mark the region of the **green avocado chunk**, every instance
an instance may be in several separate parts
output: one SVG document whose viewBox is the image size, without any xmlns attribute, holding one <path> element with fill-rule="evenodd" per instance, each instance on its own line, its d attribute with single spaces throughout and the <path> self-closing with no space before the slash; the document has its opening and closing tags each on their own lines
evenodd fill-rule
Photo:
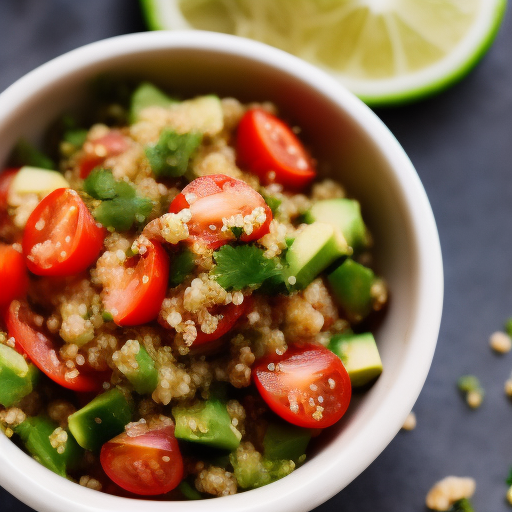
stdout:
<svg viewBox="0 0 512 512">
<path fill-rule="evenodd" d="M 331 224 L 340 229 L 348 244 L 355 251 L 356 251 L 368 245 L 368 237 L 367 230 L 361 215 L 360 206 L 359 202 L 355 200 L 344 198 L 337 198 L 317 201 L 304 215 L 304 220 L 309 224 L 316 222 L 323 222 Z"/>
<path fill-rule="evenodd" d="M 138 351 L 135 355 L 135 361 L 137 364 L 137 368 L 133 368 L 126 365 L 122 365 L 118 368 L 123 373 L 133 386 L 134 389 L 139 395 L 150 394 L 154 391 L 158 384 L 158 371 L 156 368 L 155 363 L 144 347 L 135 341 L 138 346 Z M 134 339 L 130 341 L 134 344 Z"/>
<path fill-rule="evenodd" d="M 382 373 L 383 367 L 379 352 L 374 337 L 372 333 L 363 333 L 361 334 L 339 334 L 332 337 L 328 346 L 342 361 L 349 375 L 353 387 L 358 387 L 363 386 L 373 381 Z"/>
<path fill-rule="evenodd" d="M 240 433 L 231 423 L 231 419 L 227 411 L 226 405 L 222 401 L 215 399 L 211 399 L 198 403 L 190 407 L 177 406 L 171 410 L 175 420 L 175 434 L 176 438 L 197 443 L 203 444 L 208 446 L 231 451 L 236 449 L 240 443 L 241 437 Z"/>
<path fill-rule="evenodd" d="M 358 322 L 365 318 L 372 310 L 372 305 L 371 288 L 375 280 L 375 275 L 372 270 L 350 259 L 346 259 L 345 261 L 329 274 L 327 278 L 333 293 L 339 304 L 344 310 L 348 318 L 353 322 Z"/>
<path fill-rule="evenodd" d="M 176 102 L 176 100 L 170 97 L 154 85 L 148 82 L 142 82 L 133 93 L 131 98 L 130 113 L 130 122 L 133 123 L 137 121 L 140 113 L 145 108 L 153 106 L 162 107 L 166 108 Z"/>
<path fill-rule="evenodd" d="M 54 432 L 58 425 L 47 418 L 42 416 L 27 418 L 24 422 L 13 428 L 14 432 L 20 437 L 26 449 L 32 457 L 47 468 L 63 477 L 67 477 L 67 470 L 76 468 L 79 464 L 81 460 L 83 451 L 78 445 L 73 437 L 69 434 L 66 442 L 64 451 L 60 454 L 57 448 L 53 447 L 50 440 L 50 436 Z"/>
<path fill-rule="evenodd" d="M 81 409 L 77 411 L 69 417 L 69 428 L 72 434 L 80 446 L 88 450 L 95 451 L 99 451 L 103 444 L 123 432 L 125 425 L 131 421 L 132 410 L 130 405 L 122 392 L 119 389 L 115 388 L 95 397 L 91 402 Z"/>
<path fill-rule="evenodd" d="M 249 443 L 243 443 L 237 450 L 232 452 L 229 456 L 231 464 L 233 467 L 235 477 L 239 486 L 244 489 L 251 489 L 258 488 L 280 479 L 291 473 L 295 468 L 295 463 L 291 460 L 270 460 L 262 456 L 258 451 L 253 448 L 248 447 Z"/>
<path fill-rule="evenodd" d="M 263 443 L 264 450 L 263 454 L 266 459 L 275 460 L 292 460 L 296 462 L 304 455 L 308 444 L 311 438 L 311 430 L 286 423 L 270 423 L 267 428 L 264 438 Z"/>
<path fill-rule="evenodd" d="M 32 364 L 27 363 L 23 356 L 14 349 L 6 345 L 0 344 L 0 404 L 6 407 L 10 407 L 27 395 L 33 390 L 33 386 L 39 374 L 37 368 Z"/>
<path fill-rule="evenodd" d="M 298 234 L 286 253 L 286 261 L 289 266 L 286 272 L 286 281 L 295 289 L 303 289 L 309 284 L 324 270 L 331 264 L 341 257 L 347 255 L 348 247 L 340 231 L 328 223 L 315 222 L 307 227 Z"/>
</svg>

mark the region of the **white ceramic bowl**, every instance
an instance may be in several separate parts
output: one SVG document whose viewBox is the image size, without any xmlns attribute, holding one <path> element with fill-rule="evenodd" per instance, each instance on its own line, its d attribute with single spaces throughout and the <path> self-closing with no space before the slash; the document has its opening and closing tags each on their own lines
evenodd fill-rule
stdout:
<svg viewBox="0 0 512 512">
<path fill-rule="evenodd" d="M 174 512 L 226 512 L 257 511 L 304 512 L 317 506 L 345 487 L 377 457 L 399 430 L 420 392 L 432 360 L 440 323 L 443 293 L 442 259 L 436 226 L 426 194 L 410 161 L 392 134 L 364 104 L 327 75 L 308 64 L 280 51 L 255 42 L 218 34 L 196 32 L 159 32 L 127 35 L 92 44 L 55 59 L 25 76 L 0 95 L 0 164 L 4 162 L 17 139 L 23 136 L 35 142 L 51 121 L 66 109 L 79 105 L 84 96 L 87 82 L 100 73 L 131 75 L 149 80 L 189 96 L 199 93 L 214 93 L 234 96 L 242 100 L 270 100 L 278 104 L 281 111 L 303 128 L 303 135 L 321 161 L 330 162 L 330 174 L 345 185 L 351 195 L 360 199 L 364 215 L 374 236 L 379 271 L 387 280 L 391 294 L 390 307 L 377 335 L 385 370 L 374 386 L 354 402 L 340 423 L 323 433 L 323 441 L 305 464 L 286 478 L 262 488 L 237 495 L 200 502 L 176 502 L 171 505 Z M 0 484 L 19 499 L 40 512 L 141 511 L 141 501 L 111 496 L 84 488 L 52 473 L 26 455 L 4 436 L 0 436 Z M 168 512 L 170 504 L 165 502 L 145 502 L 145 512 Z"/>
</svg>

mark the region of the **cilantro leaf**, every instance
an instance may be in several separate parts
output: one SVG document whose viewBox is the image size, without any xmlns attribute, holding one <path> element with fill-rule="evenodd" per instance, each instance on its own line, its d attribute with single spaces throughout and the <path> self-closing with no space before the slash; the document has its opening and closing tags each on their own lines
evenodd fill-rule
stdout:
<svg viewBox="0 0 512 512">
<path fill-rule="evenodd" d="M 282 202 L 281 199 L 276 198 L 278 197 L 262 194 L 262 196 L 267 204 L 271 210 L 274 217 L 277 213 L 279 208 Z"/>
<path fill-rule="evenodd" d="M 509 486 L 512 486 L 512 466 L 509 471 L 509 474 L 506 480 L 506 484 Z"/>
<path fill-rule="evenodd" d="M 470 501 L 466 498 L 462 498 L 454 503 L 449 511 L 450 512 L 474 512 L 474 509 Z"/>
<path fill-rule="evenodd" d="M 173 287 L 177 286 L 183 282 L 186 278 L 193 270 L 195 266 L 195 255 L 190 250 L 185 249 L 176 256 L 172 262 L 170 269 L 169 276 L 169 285 Z"/>
<path fill-rule="evenodd" d="M 278 259 L 268 259 L 263 255 L 264 251 L 253 245 L 247 245 L 235 246 L 225 245 L 213 254 L 216 264 L 212 271 L 213 276 L 221 286 L 227 290 L 240 290 L 247 287 L 259 287 L 264 281 L 280 274 L 282 270 L 282 266 Z"/>
<path fill-rule="evenodd" d="M 193 133 L 179 134 L 172 130 L 166 129 L 161 134 L 158 143 L 153 146 L 147 146 L 145 152 L 153 172 L 158 177 L 180 177 L 186 173 L 190 159 L 202 140 L 202 135 L 198 133 Z"/>
<path fill-rule="evenodd" d="M 94 169 L 84 181 L 84 188 L 85 192 L 95 199 L 103 200 L 112 199 L 118 195 L 117 188 L 118 183 L 115 179 L 110 171 L 103 169 Z"/>
<path fill-rule="evenodd" d="M 237 240 L 239 240 L 242 235 L 244 232 L 244 231 L 243 227 L 237 227 L 235 226 L 230 228 L 231 231 Z"/>
<path fill-rule="evenodd" d="M 53 170 L 57 168 L 53 160 L 37 149 L 34 146 L 24 139 L 20 139 L 16 145 L 11 156 L 12 165 L 16 167 L 29 166 Z"/>
<path fill-rule="evenodd" d="M 93 213 L 94 217 L 103 225 L 108 228 L 113 228 L 118 231 L 126 231 L 130 229 L 135 222 L 143 222 L 150 213 L 153 207 L 152 200 L 138 196 L 134 187 L 128 183 L 123 181 L 117 182 L 113 176 L 111 171 L 104 169 L 96 169 L 88 176 L 84 182 L 84 188 L 85 192 L 95 199 L 101 200 L 101 204 L 96 207 Z"/>
</svg>

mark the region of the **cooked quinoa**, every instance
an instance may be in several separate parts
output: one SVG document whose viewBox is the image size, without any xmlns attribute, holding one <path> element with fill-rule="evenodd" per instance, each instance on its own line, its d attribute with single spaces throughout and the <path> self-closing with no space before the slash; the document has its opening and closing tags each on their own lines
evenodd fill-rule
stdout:
<svg viewBox="0 0 512 512">
<path fill-rule="evenodd" d="M 336 403 L 338 418 L 346 409 L 350 395 L 350 377 L 331 344 L 339 336 L 347 341 L 369 329 L 376 312 L 386 308 L 388 293 L 385 282 L 364 265 L 372 260 L 369 234 L 361 220 L 355 236 L 323 220 L 321 226 L 331 237 L 328 242 L 338 251 L 307 279 L 300 266 L 291 274 L 290 252 L 315 221 L 307 218 L 317 205 L 340 200 L 359 212 L 358 202 L 348 198 L 342 185 L 330 179 L 315 178 L 313 159 L 301 157 L 299 169 L 311 167 L 311 180 L 297 191 L 280 182 L 280 168 L 269 168 L 263 176 L 241 160 L 236 136 L 247 114 L 255 111 L 271 117 L 277 113 L 277 106 L 267 103 L 245 105 L 233 98 L 202 97 L 141 107 L 131 119 L 114 126 L 98 120 L 81 132 L 81 144 L 61 133 L 59 170 L 69 185 L 67 200 L 83 203 L 102 242 L 87 265 L 75 272 L 51 271 L 53 253 L 57 254 L 57 266 L 70 257 L 71 234 L 57 242 L 53 234 L 27 251 L 27 231 L 41 237 L 51 222 L 63 222 L 61 217 L 33 220 L 44 201 L 59 191 L 23 194 L 23 190 L 10 191 L 4 212 L 0 202 L 0 241 L 25 257 L 30 272 L 26 290 L 13 297 L 0 345 L 18 349 L 22 341 L 13 324 L 24 322 L 51 347 L 51 366 L 61 372 L 58 377 L 43 369 L 36 384 L 10 406 L 0 406 L 0 425 L 7 435 L 23 439 L 31 429 L 47 428 L 42 440 L 60 456 L 78 442 L 82 454 L 78 465 L 48 467 L 86 487 L 116 494 L 125 493 L 116 479 L 114 485 L 101 468 L 110 438 L 105 439 L 101 453 L 77 434 L 79 419 L 92 397 L 111 397 L 125 408 L 126 420 L 113 436 L 144 440 L 148 432 L 174 432 L 174 422 L 184 467 L 180 486 L 168 494 L 169 499 L 181 499 L 192 492 L 204 496 L 224 496 L 268 484 L 289 474 L 306 459 L 305 449 L 310 433 L 304 422 L 323 429 L 341 385 L 335 374 L 325 380 L 323 392 L 314 382 L 307 389 L 307 405 L 297 390 L 288 391 L 285 417 L 295 425 L 282 426 L 274 405 L 254 387 L 264 360 L 264 370 L 279 375 L 288 354 L 301 352 L 303 346 L 334 358 L 332 364 L 343 369 L 348 396 L 343 405 Z M 363 303 L 345 302 L 329 272 L 338 271 L 348 258 L 368 287 Z M 235 211 L 220 208 L 220 216 L 203 226 L 200 221 L 219 205 L 207 202 L 195 183 L 221 183 L 218 194 L 227 196 Z M 299 453 L 283 456 L 268 432 L 284 429 L 306 442 Z M 143 474 L 164 475 L 172 456 L 170 447 L 160 459 L 147 462 Z M 213 440 L 203 454 L 200 450 L 226 415 L 225 438 L 219 448 Z M 232 283 L 232 271 L 225 270 L 235 256 L 240 258 L 235 273 L 247 264 L 242 284 Z M 97 430 L 108 422 L 100 410 L 90 418 Z M 221 411 L 214 421 L 205 413 L 209 406 Z M 160 156 L 178 143 L 178 153 Z M 24 346 L 26 363 L 31 363 L 32 352 Z M 70 206 L 67 216 L 75 215 L 80 207 Z M 302 423 L 294 419 L 298 414 L 308 416 Z M 182 424 L 189 438 L 178 431 Z"/>
</svg>

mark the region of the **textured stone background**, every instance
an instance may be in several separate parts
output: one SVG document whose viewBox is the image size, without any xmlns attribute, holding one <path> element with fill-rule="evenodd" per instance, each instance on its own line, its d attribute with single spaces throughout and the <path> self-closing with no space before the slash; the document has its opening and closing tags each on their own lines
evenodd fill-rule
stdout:
<svg viewBox="0 0 512 512">
<path fill-rule="evenodd" d="M 439 96 L 411 106 L 377 111 L 410 156 L 427 191 L 438 223 L 445 265 L 445 304 L 438 347 L 426 385 L 415 407 L 419 426 L 412 432 L 400 432 L 378 459 L 348 487 L 319 508 L 315 512 L 424 512 L 424 498 L 432 483 L 449 474 L 474 476 L 478 482 L 474 503 L 476 512 L 509 512 L 510 508 L 505 501 L 505 479 L 512 464 L 512 405 L 503 394 L 503 384 L 512 369 L 512 354 L 496 357 L 488 347 L 487 339 L 512 313 L 512 13 L 510 8 L 495 44 L 479 66 L 462 82 Z M 145 30 L 137 0 L 0 0 L 0 92 L 30 70 L 54 57 L 84 44 L 120 34 Z M 455 389 L 455 380 L 464 373 L 473 373 L 479 376 L 486 390 L 485 402 L 478 411 L 469 411 Z M 30 512 L 28 508 L 0 488 L 0 512 Z"/>
</svg>

